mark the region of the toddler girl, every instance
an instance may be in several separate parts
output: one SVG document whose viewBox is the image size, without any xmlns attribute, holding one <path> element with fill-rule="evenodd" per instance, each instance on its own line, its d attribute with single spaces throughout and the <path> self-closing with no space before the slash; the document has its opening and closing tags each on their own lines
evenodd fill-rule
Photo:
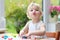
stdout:
<svg viewBox="0 0 60 40">
<path fill-rule="evenodd" d="M 24 28 L 20 31 L 19 36 L 20 34 L 20 37 L 24 35 L 28 37 L 33 36 L 31 35 L 38 36 L 43 36 L 45 33 L 45 24 L 41 21 L 40 17 L 41 19 L 42 14 L 39 4 L 35 3 L 32 3 L 28 6 L 27 11 L 27 17 L 32 20 L 28 21 Z"/>
</svg>

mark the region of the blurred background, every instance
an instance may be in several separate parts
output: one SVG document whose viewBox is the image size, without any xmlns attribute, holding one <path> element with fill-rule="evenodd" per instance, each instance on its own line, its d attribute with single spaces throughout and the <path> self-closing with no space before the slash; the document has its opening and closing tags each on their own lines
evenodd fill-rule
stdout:
<svg viewBox="0 0 60 40">
<path fill-rule="evenodd" d="M 19 32 L 24 26 L 29 19 L 28 19 L 26 15 L 26 11 L 28 6 L 32 1 L 40 4 L 40 6 L 43 12 L 43 6 L 44 8 L 43 4 L 43 0 L 2 0 L 4 1 L 0 0 L 0 6 L 2 3 L 4 6 L 4 12 L 3 10 L 4 14 L 5 15 L 3 15 L 6 20 L 5 19 L 6 23 L 7 24 L 3 24 L 6 25 L 6 29 L 8 33 L 17 33 L 15 34 L 19 33 Z M 60 0 L 50 0 L 51 7 L 52 6 L 59 6 L 60 4 Z M 56 14 L 49 14 L 53 16 Z M 2 5 L 0 9 L 1 11 L 2 7 Z M 42 20 L 45 20 L 43 18 L 42 16 Z M 3 4 L 3 3 L 4 3 L 5 4 Z M 55 11 L 55 13 L 56 13 L 56 12 Z M 0 14 L 1 14 L 1 13 L 0 12 Z M 51 20 L 51 19 L 50 18 L 50 20 Z M 0 21 L 1 21 L 1 20 L 0 19 Z M 54 21 L 54 20 L 53 19 L 53 21 Z M 3 25 L 2 24 L 2 26 L 3 26 Z"/>
</svg>

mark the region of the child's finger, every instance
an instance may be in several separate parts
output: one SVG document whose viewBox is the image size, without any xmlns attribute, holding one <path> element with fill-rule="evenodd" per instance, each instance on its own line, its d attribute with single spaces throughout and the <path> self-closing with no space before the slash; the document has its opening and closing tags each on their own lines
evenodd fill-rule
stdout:
<svg viewBox="0 0 60 40">
<path fill-rule="evenodd" d="M 20 34 L 17 35 L 20 36 Z"/>
</svg>

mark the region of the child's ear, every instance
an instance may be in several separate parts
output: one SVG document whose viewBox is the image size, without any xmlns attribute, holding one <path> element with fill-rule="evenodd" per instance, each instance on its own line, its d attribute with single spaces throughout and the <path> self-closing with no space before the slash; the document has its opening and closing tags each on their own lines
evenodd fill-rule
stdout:
<svg viewBox="0 0 60 40">
<path fill-rule="evenodd" d="M 40 12 L 41 17 L 42 16 L 42 12 Z"/>
</svg>

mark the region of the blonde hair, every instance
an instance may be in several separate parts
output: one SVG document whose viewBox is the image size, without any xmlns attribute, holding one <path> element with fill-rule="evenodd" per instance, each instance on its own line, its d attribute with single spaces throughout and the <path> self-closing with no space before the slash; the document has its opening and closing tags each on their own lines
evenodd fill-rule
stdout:
<svg viewBox="0 0 60 40">
<path fill-rule="evenodd" d="M 38 7 L 41 14 L 42 14 L 42 11 L 39 5 L 39 4 L 33 2 L 28 6 L 27 11 L 27 16 L 30 20 L 31 18 L 29 17 L 28 10 L 33 6 L 34 6 Z"/>
</svg>

